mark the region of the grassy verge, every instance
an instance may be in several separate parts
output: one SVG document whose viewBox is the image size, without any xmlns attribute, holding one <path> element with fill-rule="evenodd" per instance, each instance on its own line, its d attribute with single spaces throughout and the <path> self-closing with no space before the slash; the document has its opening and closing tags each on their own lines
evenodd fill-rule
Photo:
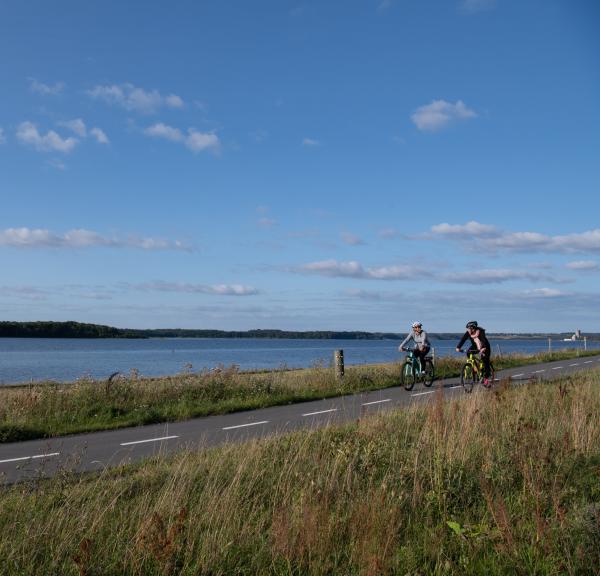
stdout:
<svg viewBox="0 0 600 576">
<path fill-rule="evenodd" d="M 29 386 L 0 387 L 0 443 L 171 421 L 323 398 L 398 385 L 399 364 L 348 367 L 342 382 L 335 379 L 332 369 L 320 367 L 302 370 L 282 370 L 266 372 L 244 373 L 233 367 L 161 378 L 139 378 L 134 375 L 111 382 L 83 380 L 73 384 L 44 383 Z M 513 355 L 493 358 L 497 370 L 526 364 L 575 357 L 575 352 L 566 351 L 529 356 Z M 436 375 L 439 380 L 460 374 L 461 358 L 442 358 L 436 362 Z"/>
<path fill-rule="evenodd" d="M 595 370 L 557 383 L 476 394 L 448 404 L 440 392 L 433 403 L 337 427 L 154 460 L 92 476 L 72 477 L 67 473 L 52 480 L 0 489 L 0 567 L 6 576 L 47 574 L 76 575 L 240 575 L 525 574 L 596 574 L 600 559 L 600 370 Z"/>
</svg>

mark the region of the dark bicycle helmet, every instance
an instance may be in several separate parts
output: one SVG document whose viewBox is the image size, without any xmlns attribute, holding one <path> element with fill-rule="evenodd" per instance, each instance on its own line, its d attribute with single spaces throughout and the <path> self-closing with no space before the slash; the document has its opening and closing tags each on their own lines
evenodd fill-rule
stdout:
<svg viewBox="0 0 600 576">
<path fill-rule="evenodd" d="M 466 325 L 466 327 L 467 329 L 472 328 L 477 328 L 478 326 L 478 325 L 477 321 L 469 321 Z"/>
</svg>

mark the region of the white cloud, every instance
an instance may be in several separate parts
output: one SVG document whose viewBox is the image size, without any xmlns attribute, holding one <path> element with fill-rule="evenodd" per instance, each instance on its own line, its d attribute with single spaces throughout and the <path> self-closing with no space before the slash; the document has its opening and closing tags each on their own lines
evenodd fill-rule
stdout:
<svg viewBox="0 0 600 576">
<path fill-rule="evenodd" d="M 330 260 L 315 262 L 306 264 L 294 269 L 295 272 L 313 274 L 330 277 L 343 277 L 367 279 L 390 280 L 409 280 L 421 277 L 427 273 L 421 269 L 416 267 L 404 265 L 395 265 L 379 267 L 373 267 L 365 268 L 356 261 L 338 262 L 334 259 Z"/>
<path fill-rule="evenodd" d="M 108 144 L 109 140 L 104 131 L 97 127 L 90 129 L 89 132 L 85 123 L 81 118 L 60 122 L 59 125 L 67 128 L 83 139 L 88 137 L 88 134 L 95 138 L 96 141 L 101 144 Z"/>
<path fill-rule="evenodd" d="M 499 284 L 512 281 L 547 282 L 558 284 L 573 282 L 571 279 L 563 279 L 549 274 L 527 270 L 514 270 L 501 268 L 495 269 L 480 269 L 451 272 L 440 272 L 423 266 L 409 265 L 395 265 L 365 267 L 356 261 L 339 262 L 334 259 L 309 263 L 292 269 L 295 273 L 311 274 L 329 277 L 342 277 L 360 279 L 383 280 L 421 280 L 426 279 L 428 284 L 432 282 L 456 284 L 479 285 Z"/>
<path fill-rule="evenodd" d="M 188 148 L 194 152 L 198 152 L 206 150 L 216 152 L 220 151 L 220 139 L 213 133 L 203 133 L 189 127 L 185 143 Z"/>
<path fill-rule="evenodd" d="M 163 96 L 157 90 L 147 91 L 128 83 L 117 85 L 99 85 L 87 91 L 87 94 L 94 99 L 101 100 L 109 104 L 117 105 L 129 111 L 134 111 L 146 114 L 151 114 L 156 112 L 161 108 L 165 107 L 170 108 L 182 108 L 184 104 L 183 100 L 178 96 L 174 94 Z"/>
<path fill-rule="evenodd" d="M 94 137 L 99 144 L 109 144 L 110 142 L 107 136 L 103 130 L 97 127 L 95 127 L 90 130 L 90 134 Z"/>
<path fill-rule="evenodd" d="M 581 260 L 579 261 L 573 261 L 566 264 L 566 268 L 574 270 L 591 271 L 595 271 L 600 270 L 600 266 L 597 261 L 589 260 Z"/>
<path fill-rule="evenodd" d="M 144 134 L 154 137 L 163 138 L 172 141 L 178 142 L 184 140 L 184 136 L 180 129 L 174 128 L 163 123 L 157 123 L 149 127 L 144 130 Z"/>
<path fill-rule="evenodd" d="M 550 236 L 534 232 L 525 232 L 507 233 L 497 238 L 489 239 L 485 240 L 482 245 L 485 248 L 492 251 L 502 249 L 519 252 L 533 252 L 537 251 L 544 252 L 566 253 L 587 252 L 595 253 L 600 251 L 600 228 L 586 232 L 566 235 Z"/>
<path fill-rule="evenodd" d="M 470 244 L 476 249 L 493 252 L 500 250 L 519 252 L 577 253 L 582 252 L 600 253 L 600 229 L 596 229 L 574 234 L 550 236 L 536 232 L 527 231 L 523 232 L 504 232 L 493 226 L 485 225 L 472 221 L 464 225 L 452 225 L 446 223 L 432 226 L 430 230 L 433 235 L 449 239 L 463 241 L 476 240 Z"/>
<path fill-rule="evenodd" d="M 135 286 L 144 290 L 148 290 L 166 292 L 195 293 L 209 294 L 214 295 L 237 296 L 242 296 L 255 295 L 259 293 L 257 289 L 251 286 L 240 284 L 221 284 L 209 285 L 201 284 L 179 283 L 158 281 Z"/>
<path fill-rule="evenodd" d="M 567 296 L 571 295 L 567 292 L 564 292 L 556 289 L 546 288 L 538 288 L 540 289 L 529 290 L 522 293 L 524 297 L 533 298 L 554 298 Z"/>
<path fill-rule="evenodd" d="M 193 152 L 199 152 L 207 150 L 217 153 L 220 149 L 220 141 L 217 135 L 213 133 L 203 133 L 189 127 L 186 135 L 180 129 L 172 127 L 163 123 L 157 123 L 145 129 L 144 134 L 153 137 L 166 139 L 175 142 L 181 142 L 189 149 Z"/>
<path fill-rule="evenodd" d="M 435 225 L 431 227 L 431 232 L 437 235 L 458 238 L 464 238 L 486 236 L 495 235 L 499 233 L 495 226 L 481 224 L 475 221 L 470 221 L 463 225 L 453 225 L 446 223 Z"/>
<path fill-rule="evenodd" d="M 184 102 L 179 96 L 172 94 L 165 97 L 165 104 L 170 108 L 183 108 L 184 106 Z"/>
<path fill-rule="evenodd" d="M 311 138 L 305 137 L 302 141 L 302 145 L 306 147 L 317 147 L 321 145 L 320 141 Z"/>
<path fill-rule="evenodd" d="M 440 280 L 451 283 L 474 284 L 497 284 L 515 280 L 527 280 L 535 282 L 541 281 L 562 282 L 562 280 L 554 278 L 546 274 L 542 274 L 533 272 L 504 269 L 484 269 L 480 270 L 472 270 L 460 272 L 447 273 L 439 276 Z"/>
<path fill-rule="evenodd" d="M 110 238 L 101 235 L 96 232 L 84 229 L 74 229 L 61 234 L 55 234 L 46 229 L 31 229 L 23 226 L 22 228 L 10 228 L 0 231 L 0 247 L 31 248 L 78 248 L 101 247 L 128 248 L 137 248 L 147 250 L 189 250 L 188 246 L 179 241 L 171 241 L 163 239 L 147 238 L 142 238 L 132 235 L 125 239 L 114 237 Z"/>
<path fill-rule="evenodd" d="M 65 153 L 70 153 L 79 141 L 73 137 L 63 138 L 55 132 L 51 130 L 44 135 L 40 134 L 36 126 L 32 122 L 26 121 L 19 125 L 16 135 L 18 140 L 24 144 L 30 146 L 39 151 L 55 151 Z"/>
<path fill-rule="evenodd" d="M 595 229 L 586 232 L 566 235 L 561 235 L 552 237 L 552 246 L 560 251 L 571 252 L 600 252 L 600 229 Z"/>
<path fill-rule="evenodd" d="M 87 131 L 86 126 L 83 120 L 81 118 L 59 123 L 62 126 L 66 127 L 82 138 L 85 138 L 87 135 Z"/>
<path fill-rule="evenodd" d="M 4 136 L 4 131 L 2 127 L 0 127 L 0 144 L 4 144 L 6 141 L 5 134 Z"/>
<path fill-rule="evenodd" d="M 430 104 L 419 107 L 410 117 L 419 130 L 432 132 L 437 131 L 445 127 L 453 120 L 460 120 L 477 117 L 477 115 L 474 111 L 466 107 L 464 103 L 460 100 L 453 104 L 443 100 L 435 100 Z"/>
<path fill-rule="evenodd" d="M 45 84 L 40 82 L 33 78 L 29 78 L 30 86 L 31 91 L 37 93 L 44 95 L 56 95 L 63 91 L 64 87 L 64 83 L 58 82 L 52 85 Z"/>
</svg>

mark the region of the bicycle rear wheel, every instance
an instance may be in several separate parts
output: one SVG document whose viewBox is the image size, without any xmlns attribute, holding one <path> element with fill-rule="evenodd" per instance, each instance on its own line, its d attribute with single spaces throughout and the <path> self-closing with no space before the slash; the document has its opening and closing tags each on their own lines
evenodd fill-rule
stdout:
<svg viewBox="0 0 600 576">
<path fill-rule="evenodd" d="M 422 376 L 424 386 L 431 387 L 432 384 L 435 378 L 435 369 L 433 364 L 430 360 L 426 360 L 423 371 Z"/>
<path fill-rule="evenodd" d="M 408 391 L 412 390 L 414 386 L 416 378 L 413 370 L 412 361 L 407 361 L 403 363 L 401 369 L 401 373 L 400 377 L 402 386 Z"/>
<path fill-rule="evenodd" d="M 477 379 L 477 377 L 473 369 L 472 365 L 468 364 L 463 366 L 461 374 L 461 383 L 466 393 L 472 392 L 475 383 Z"/>
<path fill-rule="evenodd" d="M 494 383 L 495 381 L 495 369 L 492 363 L 490 361 L 490 375 L 489 379 L 490 385 Z"/>
</svg>

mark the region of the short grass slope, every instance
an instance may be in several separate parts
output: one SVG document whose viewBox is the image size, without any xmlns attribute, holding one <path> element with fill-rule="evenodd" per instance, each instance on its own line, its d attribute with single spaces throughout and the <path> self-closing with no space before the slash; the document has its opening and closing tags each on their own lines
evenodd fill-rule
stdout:
<svg viewBox="0 0 600 576">
<path fill-rule="evenodd" d="M 596 370 L 556 382 L 513 388 L 505 385 L 490 393 L 482 391 L 456 401 L 446 401 L 441 390 L 428 405 L 369 418 L 347 425 L 148 461 L 142 465 L 109 470 L 100 475 L 75 477 L 67 473 L 54 479 L 0 489 L 0 563 L 2 575 L 233 575 L 538 574 L 596 574 L 600 561 L 600 372 Z"/>
</svg>

